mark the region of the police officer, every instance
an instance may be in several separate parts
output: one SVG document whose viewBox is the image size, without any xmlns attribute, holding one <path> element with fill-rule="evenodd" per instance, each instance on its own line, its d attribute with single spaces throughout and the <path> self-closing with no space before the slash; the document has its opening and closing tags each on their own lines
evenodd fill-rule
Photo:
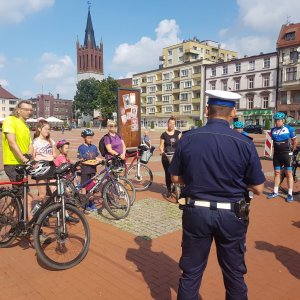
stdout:
<svg viewBox="0 0 300 300">
<path fill-rule="evenodd" d="M 244 128 L 244 123 L 240 121 L 235 121 L 233 124 L 234 130 L 246 136 L 251 139 L 252 139 L 248 134 L 248 133 L 243 130 Z"/>
<path fill-rule="evenodd" d="M 273 118 L 275 121 L 275 126 L 271 130 L 271 136 L 273 140 L 274 152 L 273 158 L 274 174 L 275 172 L 274 181 L 274 191 L 267 196 L 267 198 L 274 198 L 278 196 L 278 189 L 280 182 L 280 171 L 282 167 L 284 167 L 288 185 L 288 193 L 286 201 L 289 202 L 293 202 L 293 197 L 292 192 L 293 186 L 292 163 L 292 158 L 293 152 L 297 146 L 297 140 L 294 128 L 284 124 L 286 115 L 282 112 L 278 112 L 274 114 Z"/>
<path fill-rule="evenodd" d="M 242 300 L 247 299 L 247 287 L 244 281 L 244 276 L 246 269 L 244 257 L 245 253 L 245 244 L 248 221 L 244 198 L 247 190 L 251 190 L 254 194 L 262 193 L 265 178 L 262 170 L 260 161 L 253 141 L 230 128 L 229 123 L 235 117 L 235 101 L 240 99 L 240 95 L 235 93 L 223 91 L 212 90 L 205 93 L 209 96 L 207 111 L 208 121 L 206 126 L 186 133 L 179 142 L 169 169 L 174 183 L 181 183 L 185 185 L 182 192 L 184 199 L 182 223 L 183 229 L 181 265 L 182 275 L 179 282 L 178 299 L 197 299 L 202 278 L 207 262 L 212 240 L 215 240 L 219 264 L 222 270 L 226 292 L 226 300 Z"/>
</svg>

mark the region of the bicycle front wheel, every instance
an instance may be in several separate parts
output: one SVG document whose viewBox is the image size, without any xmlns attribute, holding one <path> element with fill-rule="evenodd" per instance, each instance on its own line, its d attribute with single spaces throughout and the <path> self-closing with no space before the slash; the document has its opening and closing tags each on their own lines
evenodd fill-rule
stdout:
<svg viewBox="0 0 300 300">
<path fill-rule="evenodd" d="M 103 195 L 104 205 L 106 209 L 114 218 L 119 219 L 126 218 L 129 213 L 131 205 L 130 204 L 130 198 L 128 193 L 125 187 L 120 182 L 114 181 L 110 181 L 104 186 L 103 191 Z"/>
<path fill-rule="evenodd" d="M 7 247 L 12 244 L 16 237 L 15 229 L 17 225 L 20 220 L 22 212 L 22 206 L 19 200 L 15 194 L 8 191 L 5 191 L 0 193 L 0 247 L 2 248 Z"/>
<path fill-rule="evenodd" d="M 128 193 L 130 199 L 130 203 L 132 206 L 135 201 L 136 197 L 136 190 L 133 184 L 130 180 L 125 178 L 126 177 L 119 177 L 115 179 L 122 184 L 126 189 Z"/>
<path fill-rule="evenodd" d="M 128 169 L 126 176 L 132 183 L 137 191 L 143 191 L 149 188 L 151 185 L 153 181 L 153 176 L 152 172 L 149 167 L 143 164 L 140 164 L 140 168 L 138 173 L 138 164 L 134 165 Z"/>
<path fill-rule="evenodd" d="M 63 213 L 62 203 L 56 203 L 46 208 L 41 214 L 38 219 L 33 232 L 34 243 L 38 258 L 48 267 L 55 270 L 60 270 L 72 268 L 81 262 L 87 254 L 90 242 L 90 232 L 88 223 L 83 213 L 73 205 L 67 204 L 65 206 L 65 214 Z M 63 215 L 66 215 L 64 220 Z"/>
</svg>

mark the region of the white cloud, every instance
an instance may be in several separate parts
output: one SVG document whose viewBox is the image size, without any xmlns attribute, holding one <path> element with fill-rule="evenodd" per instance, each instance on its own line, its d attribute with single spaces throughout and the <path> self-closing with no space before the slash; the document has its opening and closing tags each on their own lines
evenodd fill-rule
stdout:
<svg viewBox="0 0 300 300">
<path fill-rule="evenodd" d="M 27 99 L 33 97 L 34 97 L 38 94 L 30 90 L 25 90 L 21 92 L 21 98 L 23 99 Z"/>
<path fill-rule="evenodd" d="M 26 16 L 35 13 L 44 9 L 50 7 L 54 4 L 55 0 L 11 0 L 5 1 L 7 0 L 1 0 L 0 3 L 0 23 L 19 23 L 24 20 Z"/>
<path fill-rule="evenodd" d="M 4 79 L 1 79 L 0 77 L 0 85 L 3 87 L 5 87 L 9 85 L 8 81 Z"/>
<path fill-rule="evenodd" d="M 128 75 L 133 74 L 133 70 L 137 72 L 158 68 L 159 63 L 158 59 L 162 52 L 162 48 L 175 44 L 179 42 L 179 27 L 174 19 L 166 19 L 161 21 L 156 29 L 155 28 L 156 36 L 154 40 L 149 37 L 143 37 L 136 43 L 131 45 L 127 43 L 122 44 L 117 47 L 113 59 L 112 66 L 112 70 L 119 73 L 124 73 Z"/>
<path fill-rule="evenodd" d="M 41 56 L 40 61 L 42 65 L 42 70 L 36 75 L 34 79 L 37 83 L 42 84 L 45 89 L 51 88 L 50 93 L 59 93 L 61 96 L 66 97 L 73 98 L 76 90 L 76 79 L 74 75 L 76 71 L 75 66 L 71 58 L 67 55 L 60 57 L 53 53 L 45 53 Z"/>
<path fill-rule="evenodd" d="M 281 26 L 287 22 L 287 17 L 291 16 L 290 21 L 299 22 L 300 16 L 300 0 L 286 0 L 283 4 L 282 0 L 274 0 L 271 2 L 268 0 L 236 0 L 239 7 L 239 15 L 235 23 L 229 28 L 222 29 L 218 32 L 223 44 L 227 49 L 238 51 L 241 58 L 244 54 L 251 55 L 262 53 L 276 51 L 276 45 L 277 39 Z"/>
</svg>

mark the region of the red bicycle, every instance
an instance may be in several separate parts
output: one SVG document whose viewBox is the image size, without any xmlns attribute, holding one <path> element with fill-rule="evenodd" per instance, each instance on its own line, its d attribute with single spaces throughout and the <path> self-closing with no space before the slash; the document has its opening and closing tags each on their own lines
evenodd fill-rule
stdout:
<svg viewBox="0 0 300 300">
<path fill-rule="evenodd" d="M 149 160 L 153 153 L 146 155 L 147 159 L 142 159 L 145 151 L 153 152 L 154 148 L 152 150 L 148 147 L 143 145 L 139 145 L 138 149 L 127 149 L 125 159 L 125 177 L 130 180 L 137 191 L 143 191 L 149 188 L 153 181 L 153 175 L 151 170 L 146 164 Z M 129 164 L 128 161 L 131 158 L 133 158 Z"/>
</svg>

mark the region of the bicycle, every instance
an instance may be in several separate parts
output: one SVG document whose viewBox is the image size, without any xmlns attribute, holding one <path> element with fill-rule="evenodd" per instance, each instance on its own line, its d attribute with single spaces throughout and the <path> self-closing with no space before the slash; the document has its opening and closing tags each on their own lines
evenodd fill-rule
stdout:
<svg viewBox="0 0 300 300">
<path fill-rule="evenodd" d="M 109 162 L 114 159 L 112 159 L 97 163 L 96 165 L 104 165 L 104 169 L 103 169 L 90 179 L 88 181 L 81 183 L 78 177 L 78 173 L 75 170 L 70 178 L 64 180 L 64 184 L 66 189 L 69 193 L 69 198 L 76 198 L 80 197 L 80 192 L 82 188 L 86 188 L 87 190 L 86 198 L 89 199 L 97 193 L 101 193 L 102 195 L 104 206 L 111 216 L 117 219 L 121 219 L 127 217 L 128 213 L 129 214 L 131 203 L 131 196 L 133 201 L 135 200 L 135 190 L 130 181 L 125 178 L 120 179 L 115 177 L 114 170 L 114 164 Z M 128 192 L 126 188 L 120 181 L 125 182 L 127 186 L 131 186 L 132 188 L 130 197 Z"/>
<path fill-rule="evenodd" d="M 83 213 L 73 205 L 65 202 L 62 180 L 63 175 L 72 168 L 73 164 L 64 164 L 57 168 L 55 172 L 56 182 L 50 183 L 29 184 L 28 177 L 33 167 L 34 162 L 27 163 L 29 164 L 17 166 L 16 169 L 22 179 L 15 182 L 1 182 L 0 185 L 10 184 L 22 186 L 23 192 L 13 188 L 4 190 L 0 196 L 0 246 L 1 248 L 10 246 L 17 237 L 28 237 L 32 236 L 38 259 L 46 266 L 52 269 L 57 270 L 69 269 L 77 265 L 84 259 L 88 252 L 90 241 L 90 231 L 88 223 Z M 45 201 L 40 203 L 34 207 L 32 219 L 28 222 L 28 211 L 27 207 L 28 199 L 28 187 L 38 185 L 56 185 L 56 191 L 51 194 Z M 78 221 L 73 223 L 67 221 L 67 216 L 71 216 Z M 24 204 L 22 202 L 21 198 L 23 198 Z"/>
<path fill-rule="evenodd" d="M 151 169 L 145 164 L 141 162 L 141 156 L 143 151 L 147 150 L 144 145 L 140 145 L 137 149 L 128 149 L 126 150 L 125 161 L 125 177 L 130 180 L 133 184 L 137 192 L 138 191 L 143 191 L 149 189 L 153 182 L 153 175 Z M 133 158 L 130 164 L 128 163 L 127 162 L 129 158 Z"/>
<path fill-rule="evenodd" d="M 175 199 L 178 204 L 178 201 L 181 197 L 181 190 L 183 186 L 182 184 L 176 184 L 172 182 L 171 185 L 171 192 L 174 196 Z M 170 164 L 173 158 L 174 154 L 174 152 L 164 152 L 166 153 L 161 154 L 166 156 Z"/>
<path fill-rule="evenodd" d="M 293 195 L 297 195 L 300 194 L 300 182 L 298 179 L 297 174 L 297 170 L 300 165 L 300 146 L 299 146 L 293 151 L 292 160 L 292 174 L 294 183 L 293 184 Z M 281 170 L 280 179 L 280 183 L 279 188 L 283 193 L 288 194 L 288 189 L 287 180 L 283 180 L 286 178 L 286 173 L 285 175 L 284 169 Z"/>
</svg>

